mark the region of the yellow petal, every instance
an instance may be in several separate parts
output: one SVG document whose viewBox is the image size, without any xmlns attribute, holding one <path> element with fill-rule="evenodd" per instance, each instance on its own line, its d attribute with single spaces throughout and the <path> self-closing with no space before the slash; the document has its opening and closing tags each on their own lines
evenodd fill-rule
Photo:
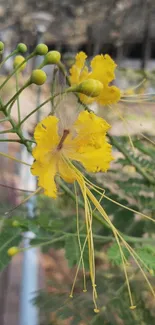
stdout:
<svg viewBox="0 0 155 325">
<path fill-rule="evenodd" d="M 58 144 L 60 140 L 60 138 L 58 134 L 58 119 L 54 116 L 48 116 L 39 123 L 38 124 L 35 129 L 34 136 L 35 139 L 37 144 L 35 148 L 33 149 L 32 154 L 35 159 L 43 160 L 45 159 L 43 158 L 48 158 L 47 153 L 48 155 L 48 152 L 52 153 L 52 152 L 56 147 Z"/>
<path fill-rule="evenodd" d="M 101 148 L 95 148 L 92 146 L 83 147 L 81 151 L 82 152 L 76 152 L 72 158 L 73 159 L 81 163 L 87 171 L 92 172 L 97 172 L 101 171 L 103 172 L 107 171 L 110 166 L 110 162 L 114 159 L 113 158 L 111 151 L 111 145 L 106 142 L 104 142 Z"/>
<path fill-rule="evenodd" d="M 87 57 L 87 55 L 82 51 L 80 52 L 76 55 L 76 63 L 75 63 L 78 69 L 82 70 L 83 66 L 84 68 L 85 61 Z"/>
<path fill-rule="evenodd" d="M 74 65 L 71 67 L 70 72 L 70 79 L 71 85 L 76 84 L 78 84 L 80 82 L 80 78 L 81 72 L 84 66 L 86 58 L 87 58 L 87 55 L 83 52 L 79 52 L 76 56 L 76 60 Z M 81 80 L 84 80 L 85 77 L 84 74 L 86 74 L 87 70 L 87 68 L 85 68 L 83 74 L 82 78 L 84 78 Z"/>
<path fill-rule="evenodd" d="M 54 146 L 57 144 L 60 138 L 58 135 L 58 118 L 54 116 L 48 116 L 39 123 L 38 124 L 35 129 L 34 133 L 34 137 L 38 145 L 39 144 L 47 144 L 47 142 Z"/>
<path fill-rule="evenodd" d="M 108 83 L 112 81 L 115 77 L 114 71 L 116 67 L 116 65 L 114 61 L 112 60 L 110 56 L 106 54 L 107 55 L 99 55 L 95 56 L 91 62 L 92 72 L 89 77 L 92 79 L 96 79 L 103 83 L 103 84 L 108 85 Z"/>
<path fill-rule="evenodd" d="M 100 94 L 96 99 L 97 102 L 102 105 L 108 105 L 116 103 L 120 100 L 121 94 L 119 88 L 118 88 L 115 86 L 105 86 L 103 90 Z"/>
<path fill-rule="evenodd" d="M 79 140 L 83 142 L 80 144 L 83 144 L 86 140 L 86 143 L 90 143 L 90 142 L 92 139 L 92 137 L 99 135 L 99 138 L 101 135 L 105 135 L 108 130 L 110 127 L 110 125 L 103 119 L 99 117 L 92 112 L 84 111 L 82 111 L 79 115 L 77 120 L 74 124 L 74 127 L 76 131 L 77 135 L 76 139 L 75 140 L 79 142 Z"/>
<path fill-rule="evenodd" d="M 65 153 L 69 159 L 78 161 L 82 163 L 86 170 L 93 172 L 102 171 L 106 171 L 109 167 L 110 162 L 113 158 L 111 152 L 111 146 L 107 143 L 106 138 L 106 133 L 110 126 L 105 120 L 95 115 L 94 113 L 90 113 L 86 111 L 82 111 L 79 115 L 78 119 L 74 124 L 74 128 L 76 132 L 76 135 L 73 139 L 70 135 L 64 145 L 64 149 Z"/>
<path fill-rule="evenodd" d="M 35 161 L 32 165 L 31 169 L 31 173 L 39 178 L 38 185 L 44 189 L 45 196 L 46 195 L 56 199 L 57 195 L 57 190 L 54 178 L 55 178 L 56 172 L 56 167 L 57 159 L 56 157 L 52 157 L 50 163 L 45 165 L 40 163 L 39 161 Z"/>
</svg>

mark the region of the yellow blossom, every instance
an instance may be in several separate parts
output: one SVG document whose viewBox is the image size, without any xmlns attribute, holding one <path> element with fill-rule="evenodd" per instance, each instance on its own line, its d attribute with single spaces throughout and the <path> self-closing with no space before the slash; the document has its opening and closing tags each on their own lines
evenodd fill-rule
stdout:
<svg viewBox="0 0 155 325">
<path fill-rule="evenodd" d="M 34 133 L 34 137 L 37 144 L 32 153 L 35 160 L 31 168 L 32 174 L 38 176 L 39 180 L 38 185 L 43 188 L 46 195 L 56 198 L 57 196 L 57 189 L 55 181 L 55 177 L 57 174 L 65 181 L 71 183 L 77 181 L 84 199 L 85 211 L 85 219 L 87 234 L 83 248 L 80 245 L 81 257 L 79 262 L 78 271 L 81 259 L 82 259 L 84 246 L 88 241 L 90 274 L 93 291 L 94 311 L 98 313 L 98 308 L 96 302 L 97 296 L 95 278 L 95 271 L 94 248 L 92 230 L 92 210 L 88 200 L 89 195 L 92 201 L 94 198 L 87 186 L 85 178 L 82 174 L 74 165 L 71 161 L 76 161 L 81 163 L 87 171 L 94 172 L 103 171 L 107 171 L 110 163 L 113 158 L 111 152 L 111 145 L 106 142 L 106 133 L 110 126 L 109 126 L 107 122 L 93 113 L 89 113 L 88 111 L 84 111 L 79 114 L 79 116 L 70 129 L 61 129 L 61 126 L 60 122 L 56 116 L 49 116 L 42 121 L 37 125 Z M 71 292 L 70 297 L 72 297 L 75 283 L 74 281 Z M 85 287 L 83 291 L 87 291 Z"/>
<path fill-rule="evenodd" d="M 99 104 L 106 105 L 112 104 L 118 102 L 120 98 L 120 89 L 115 86 L 108 85 L 115 79 L 114 69 L 115 71 L 116 65 L 114 61 L 113 61 L 109 55 L 98 55 L 93 58 L 90 64 L 91 68 L 90 72 L 87 67 L 86 68 L 85 63 L 87 56 L 84 52 L 79 52 L 76 56 L 75 64 L 71 67 L 70 72 L 70 79 L 71 85 L 75 85 L 80 83 L 85 80 L 89 79 L 93 79 L 97 80 L 101 82 L 103 86 L 103 89 L 100 94 L 96 98 L 92 98 L 82 94 L 80 94 L 80 100 L 86 104 L 90 104 L 94 101 L 98 102 Z"/>
<path fill-rule="evenodd" d="M 111 145 L 106 142 L 106 133 L 109 128 L 110 127 L 106 121 L 92 113 L 85 111 L 80 113 L 78 118 L 70 129 L 59 130 L 59 121 L 57 117 L 53 116 L 49 116 L 39 123 L 36 128 L 34 134 L 37 145 L 33 150 L 33 156 L 35 160 L 31 168 L 32 174 L 39 177 L 39 186 L 45 189 L 45 194 L 55 198 L 57 195 L 57 190 L 55 182 L 55 176 L 58 174 L 67 182 L 71 183 L 78 179 L 78 175 L 75 168 L 72 168 L 69 162 L 72 161 L 78 161 L 84 166 L 86 170 L 92 172 L 107 171 L 109 164 L 112 159 L 111 149 Z"/>
</svg>

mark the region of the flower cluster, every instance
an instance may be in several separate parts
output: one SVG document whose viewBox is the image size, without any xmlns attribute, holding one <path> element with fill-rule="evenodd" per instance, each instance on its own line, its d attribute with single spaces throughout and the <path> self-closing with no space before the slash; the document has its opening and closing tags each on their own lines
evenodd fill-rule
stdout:
<svg viewBox="0 0 155 325">
<path fill-rule="evenodd" d="M 21 202 L 24 203 L 34 195 L 38 193 L 43 189 L 45 195 L 55 199 L 58 195 L 57 183 L 63 188 L 67 188 L 66 193 L 71 190 L 62 181 L 74 184 L 75 195 L 73 195 L 76 202 L 77 220 L 77 234 L 80 252 L 80 257 L 75 277 L 70 295 L 72 297 L 79 268 L 82 262 L 84 278 L 85 280 L 85 272 L 83 258 L 83 254 L 86 244 L 88 244 L 89 270 L 92 287 L 94 307 L 95 312 L 99 311 L 97 304 L 97 295 L 95 273 L 95 260 L 93 236 L 93 216 L 109 229 L 111 230 L 118 246 L 128 290 L 131 307 L 129 308 L 134 309 L 135 305 L 133 301 L 127 271 L 126 258 L 123 247 L 129 252 L 142 274 L 155 298 L 155 292 L 148 279 L 141 267 L 141 260 L 129 244 L 125 241 L 125 235 L 118 231 L 106 213 L 100 201 L 104 197 L 116 204 L 142 216 L 150 220 L 154 220 L 150 217 L 136 211 L 121 204 L 106 196 L 103 189 L 91 182 L 86 176 L 85 171 L 90 173 L 107 172 L 113 159 L 112 152 L 112 147 L 107 140 L 107 132 L 111 126 L 102 118 L 93 113 L 87 105 L 96 102 L 101 105 L 105 105 L 109 106 L 117 103 L 120 99 L 126 101 L 126 94 L 112 83 L 115 78 L 115 72 L 116 64 L 109 55 L 97 55 L 90 61 L 90 68 L 87 67 L 86 62 L 87 55 L 83 52 L 78 53 L 68 75 L 66 70 L 61 60 L 61 54 L 57 51 L 48 51 L 47 44 L 38 44 L 33 52 L 26 58 L 18 54 L 15 58 L 13 66 L 14 70 L 0 86 L 1 90 L 13 74 L 16 78 L 16 93 L 6 104 L 1 100 L 1 105 L 0 110 L 4 116 L 1 123 L 6 120 L 10 122 L 12 128 L 6 131 L 0 133 L 16 133 L 18 136 L 18 140 L 14 139 L 13 140 L 25 145 L 28 151 L 33 155 L 34 161 L 31 167 L 31 173 L 38 178 L 38 189 L 28 197 Z M 46 82 L 47 78 L 46 74 L 42 69 L 45 65 L 53 64 L 57 66 L 53 74 L 52 96 L 39 105 L 21 120 L 19 100 L 19 96 L 24 89 L 32 84 L 41 86 Z M 54 104 L 55 97 L 60 95 L 60 92 L 54 94 L 55 78 L 58 68 L 62 72 L 68 84 L 63 91 L 64 94 L 72 93 L 76 95 L 80 104 L 80 112 L 76 119 L 73 112 L 71 112 L 74 121 L 64 126 L 66 119 L 64 110 L 60 119 L 60 109 Z M 51 102 L 52 106 L 51 113 L 36 125 L 34 133 L 34 137 L 30 139 L 25 138 L 24 134 L 21 127 L 25 121 L 48 102 Z M 30 77 L 22 87 L 18 89 L 18 78 L 19 74 L 26 66 L 28 60 L 37 55 L 43 56 L 42 63 L 33 70 Z M 79 231 L 78 218 L 78 201 L 76 189 L 77 184 L 82 198 L 81 202 L 84 209 L 84 215 L 85 241 L 81 244 Z M 25 53 L 27 50 L 26 44 L 20 43 L 8 58 L 14 54 Z M 11 109 L 17 99 L 18 119 L 17 123 L 11 116 Z M 21 250 L 17 247 L 13 246 L 8 249 L 8 254 L 11 258 Z M 130 103 L 134 100 L 140 100 L 130 90 L 127 96 L 130 96 Z M 2 156 L 10 158 L 30 166 L 30 165 L 18 159 L 11 157 L 5 153 L 1 153 Z M 143 169 L 139 168 L 141 173 L 146 179 L 150 181 L 150 177 Z M 13 227 L 23 227 L 16 219 L 12 224 Z M 0 52 L 4 51 L 4 44 L 0 41 Z M 115 139 L 109 135 L 110 142 L 115 144 Z M 86 282 L 84 279 L 84 293 L 86 290 Z M 118 150 L 121 146 L 116 140 Z M 144 263 L 145 269 L 149 269 Z M 137 163 L 135 166 L 138 171 Z M 1 141 L 10 141 L 5 139 Z M 144 95 L 145 99 L 149 98 Z M 100 196 L 96 197 L 95 193 Z M 6 61 L 4 60 L 1 65 Z"/>
</svg>

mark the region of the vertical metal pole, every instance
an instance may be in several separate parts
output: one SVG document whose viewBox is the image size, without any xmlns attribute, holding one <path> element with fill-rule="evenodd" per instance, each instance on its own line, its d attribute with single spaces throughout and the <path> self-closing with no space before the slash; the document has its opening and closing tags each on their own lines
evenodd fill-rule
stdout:
<svg viewBox="0 0 155 325">
<path fill-rule="evenodd" d="M 30 231 L 24 233 L 23 246 L 25 250 L 23 254 L 22 277 L 21 290 L 20 302 L 20 306 L 19 325 L 39 325 L 39 312 L 37 307 L 33 304 L 32 300 L 35 296 L 38 289 L 38 268 L 39 264 L 38 257 L 38 248 L 33 248 L 29 249 L 30 240 L 36 236 Z M 35 179 L 25 167 L 24 166 L 22 170 L 23 183 L 25 187 L 31 190 L 35 190 L 36 186 Z M 32 218 L 34 217 L 35 196 L 28 201 L 27 206 L 28 216 Z M 31 164 L 32 162 L 32 158 L 24 148 L 23 154 L 23 158 Z M 27 160 L 26 158 L 27 155 Z"/>
<path fill-rule="evenodd" d="M 30 244 L 30 240 L 36 236 L 31 232 L 25 232 L 24 237 L 23 243 L 25 250 L 23 256 L 23 264 L 21 290 L 20 310 L 20 314 L 19 325 L 39 325 L 39 312 L 37 307 L 33 304 L 32 300 L 35 296 L 38 289 L 38 269 L 39 263 L 38 258 L 39 248 L 29 248 Z M 24 187 L 31 190 L 36 190 L 36 181 L 34 177 L 30 173 L 30 171 L 26 170 L 24 171 L 25 167 L 23 166 L 22 174 Z M 35 197 L 32 197 L 27 204 L 27 208 L 29 217 L 34 218 Z M 28 161 L 31 165 L 33 160 L 25 148 L 22 154 L 26 157 L 21 158 L 25 161 Z M 37 94 L 36 105 L 40 105 L 41 89 L 39 86 L 37 90 Z M 42 42 L 43 33 L 38 30 L 37 39 L 38 44 Z M 37 57 L 36 62 L 36 68 L 40 63 L 40 57 Z M 37 112 L 36 121 L 38 123 L 41 114 Z"/>
</svg>

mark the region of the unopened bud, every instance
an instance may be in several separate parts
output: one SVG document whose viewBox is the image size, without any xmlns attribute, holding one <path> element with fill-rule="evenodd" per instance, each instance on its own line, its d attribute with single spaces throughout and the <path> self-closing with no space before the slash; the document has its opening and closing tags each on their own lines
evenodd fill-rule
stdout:
<svg viewBox="0 0 155 325">
<path fill-rule="evenodd" d="M 12 223 L 12 226 L 15 227 L 20 227 L 20 223 L 16 220 L 15 219 Z"/>
<path fill-rule="evenodd" d="M 25 58 L 23 56 L 19 55 L 17 56 L 16 56 L 13 63 L 13 67 L 16 69 L 24 60 L 25 62 Z M 21 64 L 21 68 L 20 66 L 19 70 L 20 71 L 24 70 L 26 66 L 26 61 L 25 64 L 24 62 L 22 66 Z"/>
<path fill-rule="evenodd" d="M 43 70 L 39 69 L 35 69 L 37 70 L 33 70 L 30 78 L 32 84 L 33 83 L 37 85 L 41 85 L 44 84 L 47 78 L 46 74 Z"/>
<path fill-rule="evenodd" d="M 28 52 L 27 51 L 27 46 L 23 43 L 19 43 L 17 46 L 17 50 L 22 53 Z"/>
<path fill-rule="evenodd" d="M 11 257 L 15 255 L 20 251 L 18 247 L 10 247 L 7 252 L 7 254 Z"/>
<path fill-rule="evenodd" d="M 44 65 L 53 64 L 58 64 L 60 62 L 61 56 L 60 52 L 56 51 L 49 51 L 46 55 L 44 59 Z"/>
<path fill-rule="evenodd" d="M 0 42 L 0 51 L 3 51 L 4 49 L 4 44 L 1 40 Z"/>
<path fill-rule="evenodd" d="M 103 85 L 100 81 L 93 79 L 88 79 L 86 80 L 85 80 L 78 85 L 76 86 L 75 91 L 79 92 L 86 95 L 86 96 L 95 97 L 99 96 L 101 92 L 103 89 Z"/>
<path fill-rule="evenodd" d="M 35 53 L 39 55 L 46 55 L 48 51 L 48 48 L 46 44 L 41 44 L 43 43 L 39 44 L 38 44 L 35 49 Z"/>
</svg>

